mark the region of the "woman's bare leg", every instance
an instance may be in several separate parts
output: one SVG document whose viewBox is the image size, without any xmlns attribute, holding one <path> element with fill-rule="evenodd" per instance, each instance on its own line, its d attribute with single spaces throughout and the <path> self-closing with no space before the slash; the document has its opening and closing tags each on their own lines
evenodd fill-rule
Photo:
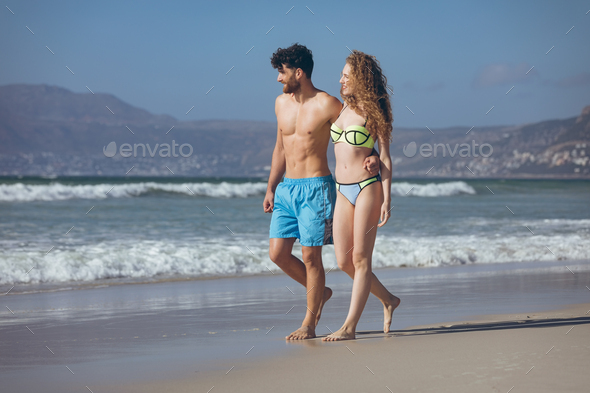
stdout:
<svg viewBox="0 0 590 393">
<path fill-rule="evenodd" d="M 342 195 L 338 193 L 334 217 L 334 225 L 333 230 L 335 253 L 339 268 L 346 273 L 354 280 L 355 275 L 355 269 L 352 260 L 353 234 L 354 212 L 354 206 Z M 372 278 L 370 292 L 378 298 L 383 303 L 384 317 L 384 333 L 389 332 L 393 313 L 400 303 L 400 299 L 389 292 L 373 273 L 371 273 Z"/>
<path fill-rule="evenodd" d="M 335 239 L 335 247 L 337 244 L 337 257 L 340 265 L 347 265 L 351 261 L 354 269 L 353 274 L 353 287 L 349 312 L 345 322 L 341 329 L 326 337 L 324 341 L 332 341 L 354 339 L 357 325 L 372 287 L 374 277 L 371 266 L 372 256 L 379 218 L 381 202 L 383 198 L 381 184 L 377 182 L 366 187 L 357 199 L 355 208 L 349 204 L 345 207 L 340 203 L 340 210 L 338 200 L 336 204 L 334 229 Z M 352 238 L 354 246 L 350 246 L 350 227 L 353 228 Z M 349 220 L 352 210 L 353 220 Z M 338 194 L 341 203 L 343 198 Z M 377 283 L 375 288 L 379 290 Z"/>
</svg>

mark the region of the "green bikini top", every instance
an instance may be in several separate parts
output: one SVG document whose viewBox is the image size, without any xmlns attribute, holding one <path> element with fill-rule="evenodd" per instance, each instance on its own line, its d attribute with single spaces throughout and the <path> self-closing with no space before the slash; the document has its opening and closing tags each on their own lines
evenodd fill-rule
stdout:
<svg viewBox="0 0 590 393">
<path fill-rule="evenodd" d="M 374 148 L 375 142 L 369 132 L 365 127 L 366 121 L 364 126 L 352 125 L 348 126 L 345 130 L 340 129 L 334 122 L 332 125 L 330 131 L 332 142 L 335 143 L 343 142 L 356 147 L 366 147 L 370 149 Z M 340 113 L 341 114 L 346 108 L 345 106 Z"/>
</svg>

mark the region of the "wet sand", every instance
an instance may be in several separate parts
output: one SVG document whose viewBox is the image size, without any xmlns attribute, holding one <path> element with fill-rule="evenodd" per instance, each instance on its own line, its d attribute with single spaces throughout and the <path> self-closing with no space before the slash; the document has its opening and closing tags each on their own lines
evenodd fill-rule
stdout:
<svg viewBox="0 0 590 393">
<path fill-rule="evenodd" d="M 322 343 L 318 339 L 298 344 L 300 351 L 266 360 L 244 360 L 220 364 L 217 370 L 201 373 L 196 372 L 189 377 L 123 385 L 101 385 L 100 392 L 205 392 L 213 390 L 217 392 L 302 392 L 399 392 L 586 392 L 590 381 L 588 366 L 590 358 L 590 302 L 550 312 L 487 316 L 481 320 L 414 327 L 386 335 L 364 331 L 359 340 L 334 343 Z"/>
<path fill-rule="evenodd" d="M 540 390 L 576 391 L 579 381 L 589 382 L 583 372 L 575 378 L 571 373 L 588 364 L 588 305 L 564 312 L 562 308 L 590 301 L 590 261 L 568 261 L 375 270 L 383 283 L 403 300 L 395 314 L 391 334 L 382 334 L 382 307 L 374 297 L 370 298 L 358 328 L 361 333 L 357 341 L 344 343 L 324 343 L 317 339 L 301 343 L 285 342 L 284 337 L 298 327 L 305 311 L 305 290 L 283 275 L 125 285 L 57 292 L 0 296 L 0 381 L 3 392 L 42 391 L 49 393 L 87 391 L 86 385 L 94 392 L 121 391 L 207 391 L 214 385 L 216 391 L 266 391 L 312 389 L 312 385 L 326 383 L 319 391 L 386 391 L 412 390 L 455 391 L 470 390 L 507 392 L 512 385 L 525 386 L 528 380 L 520 378 L 534 365 L 527 378 L 540 370 L 537 381 L 559 372 L 570 385 L 541 384 Z M 317 331 L 322 336 L 338 328 L 346 316 L 352 282 L 344 273 L 333 271 L 327 274 L 327 282 L 336 294 L 327 304 Z M 472 321 L 459 328 L 449 321 Z M 546 363 L 552 355 L 557 363 Z M 412 327 L 426 324 L 429 329 Z"/>
</svg>

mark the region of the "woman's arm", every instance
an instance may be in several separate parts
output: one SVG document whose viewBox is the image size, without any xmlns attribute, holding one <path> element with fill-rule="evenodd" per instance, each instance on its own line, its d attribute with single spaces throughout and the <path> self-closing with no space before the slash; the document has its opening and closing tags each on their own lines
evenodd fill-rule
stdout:
<svg viewBox="0 0 590 393">
<path fill-rule="evenodd" d="M 380 227 L 385 225 L 391 215 L 391 189 L 392 167 L 390 152 L 389 140 L 384 141 L 382 137 L 378 138 L 380 165 L 384 200 L 381 209 L 381 215 L 380 217 L 381 223 L 377 225 Z"/>
</svg>

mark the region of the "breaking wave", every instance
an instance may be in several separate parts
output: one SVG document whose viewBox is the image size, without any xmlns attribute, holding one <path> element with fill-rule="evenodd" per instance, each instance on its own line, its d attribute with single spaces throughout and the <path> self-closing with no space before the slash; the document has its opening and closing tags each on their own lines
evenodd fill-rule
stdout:
<svg viewBox="0 0 590 393">
<path fill-rule="evenodd" d="M 229 198 L 246 197 L 258 195 L 263 195 L 266 190 L 266 183 L 230 183 L 226 182 L 218 183 L 184 183 L 180 184 L 147 182 L 139 183 L 111 184 L 77 185 L 66 185 L 59 183 L 44 185 L 33 185 L 20 183 L 14 184 L 0 184 L 0 201 L 9 202 L 54 201 L 73 199 L 96 199 L 115 198 L 136 197 L 148 194 L 160 192 L 181 194 L 191 196 L 202 196 L 220 198 Z"/>
<path fill-rule="evenodd" d="M 54 248 L 48 254 L 46 250 L 8 249 L 0 252 L 0 285 L 77 281 L 86 282 L 111 278 L 130 279 L 178 276 L 203 277 L 218 277 L 275 272 L 281 271 L 268 258 L 268 239 L 231 238 L 234 240 L 222 239 L 203 239 L 190 242 L 144 241 L 114 241 L 92 244 Z M 416 237 L 377 236 L 372 262 L 374 267 L 431 267 L 448 265 L 567 260 L 590 260 L 590 248 L 584 246 L 590 242 L 590 234 L 534 236 L 487 237 L 467 235 Z M 326 270 L 337 267 L 333 247 L 324 247 L 323 258 Z M 301 247 L 295 246 L 294 254 L 301 257 Z"/>
<path fill-rule="evenodd" d="M 399 196 L 437 197 L 450 196 L 464 194 L 475 195 L 476 193 L 475 189 L 463 181 L 452 181 L 454 182 L 440 183 L 414 184 L 405 182 L 393 183 L 391 187 L 393 196 Z"/>
<path fill-rule="evenodd" d="M 18 183 L 14 184 L 0 184 L 0 202 L 59 201 L 73 199 L 94 199 L 138 197 L 158 193 L 165 193 L 218 198 L 238 198 L 264 195 L 268 184 L 261 182 L 231 183 L 227 182 L 217 183 L 185 183 L 179 184 L 173 183 L 141 182 L 139 183 L 75 185 L 69 185 L 58 183 L 39 185 Z M 477 191 L 463 181 L 455 181 L 444 183 L 414 184 L 405 182 L 392 183 L 392 195 L 399 196 L 434 197 L 451 196 L 465 194 L 474 195 Z"/>
</svg>

